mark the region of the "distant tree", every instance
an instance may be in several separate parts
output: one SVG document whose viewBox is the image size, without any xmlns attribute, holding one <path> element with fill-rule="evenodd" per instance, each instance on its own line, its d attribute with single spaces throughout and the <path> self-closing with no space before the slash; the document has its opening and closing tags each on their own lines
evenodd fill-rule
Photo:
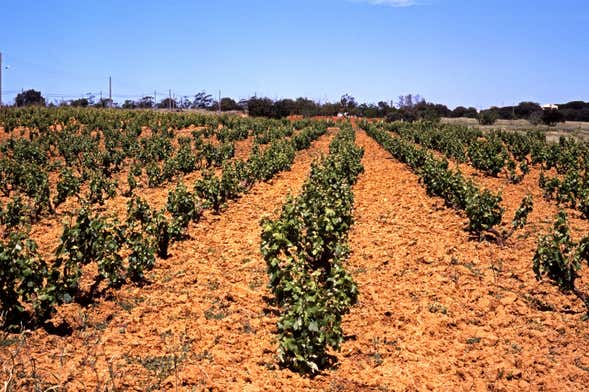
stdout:
<svg viewBox="0 0 589 392">
<path fill-rule="evenodd" d="M 567 103 L 558 105 L 559 109 L 560 110 L 567 109 L 574 110 L 578 110 L 589 109 L 589 102 L 579 101 L 572 101 Z"/>
<path fill-rule="evenodd" d="M 259 98 L 254 96 L 249 99 L 247 103 L 248 114 L 253 117 L 272 117 L 273 113 L 273 104 L 274 104 L 272 100 L 268 98 Z"/>
<path fill-rule="evenodd" d="M 589 107 L 585 108 L 584 108 L 577 112 L 576 121 L 580 121 L 589 122 Z"/>
<path fill-rule="evenodd" d="M 358 116 L 370 118 L 374 118 L 379 117 L 379 107 L 373 104 L 369 104 L 363 103 L 356 108 L 356 113 Z"/>
<path fill-rule="evenodd" d="M 415 116 L 419 119 L 430 121 L 439 121 L 441 117 L 448 117 L 451 113 L 447 106 L 440 104 L 429 103 L 423 100 L 418 103 L 412 108 L 404 109 L 409 111 L 413 111 Z"/>
<path fill-rule="evenodd" d="M 91 93 L 87 93 L 89 94 L 86 94 L 89 106 L 94 106 L 96 97 Z"/>
<path fill-rule="evenodd" d="M 150 96 L 144 96 L 146 97 L 142 97 L 136 104 L 137 108 L 147 109 L 148 108 L 153 108 L 154 106 L 154 98 Z"/>
<path fill-rule="evenodd" d="M 481 125 L 493 125 L 499 117 L 497 111 L 493 108 L 490 109 L 481 111 L 478 116 L 478 120 Z"/>
<path fill-rule="evenodd" d="M 187 109 L 191 108 L 192 104 L 192 102 L 189 98 L 188 96 L 184 96 L 182 97 L 181 97 L 178 103 L 178 106 L 183 109 Z"/>
<path fill-rule="evenodd" d="M 497 115 L 498 119 L 511 120 L 515 119 L 516 118 L 515 113 L 515 107 L 513 106 L 506 106 L 504 107 L 492 107 L 492 108 Z"/>
<path fill-rule="evenodd" d="M 377 117 L 386 117 L 388 113 L 394 110 L 394 108 L 384 101 L 379 101 L 377 104 L 378 112 Z"/>
<path fill-rule="evenodd" d="M 408 107 L 404 108 L 400 108 L 398 111 L 402 121 L 409 122 L 413 122 L 417 120 L 418 118 L 416 110 L 412 107 Z"/>
<path fill-rule="evenodd" d="M 354 97 L 348 94 L 345 94 L 341 96 L 340 101 L 340 111 L 344 113 L 352 114 L 356 114 L 355 112 L 358 105 Z"/>
<path fill-rule="evenodd" d="M 313 116 L 319 114 L 319 108 L 317 103 L 307 98 L 300 97 L 295 100 L 294 105 L 294 110 L 292 114 L 299 115 L 303 115 L 301 116 L 308 117 Z"/>
<path fill-rule="evenodd" d="M 467 108 L 463 106 L 458 106 L 450 113 L 450 117 L 455 118 L 476 118 L 478 117 L 478 113 L 476 108 L 472 107 Z"/>
<path fill-rule="evenodd" d="M 286 117 L 294 113 L 295 109 L 295 102 L 291 99 L 280 99 L 282 100 L 275 101 L 272 108 L 272 112 L 271 117 L 277 119 Z"/>
<path fill-rule="evenodd" d="M 221 111 L 241 111 L 242 109 L 236 101 L 229 97 L 223 97 L 221 100 Z"/>
<path fill-rule="evenodd" d="M 390 122 L 400 121 L 403 119 L 401 114 L 400 111 L 395 109 L 396 110 L 391 111 L 386 114 L 385 121 Z"/>
<path fill-rule="evenodd" d="M 403 109 L 407 112 L 411 112 L 415 119 L 424 119 L 431 120 L 436 118 L 436 113 L 433 104 L 425 103 L 427 102 L 423 101 L 410 108 Z"/>
<path fill-rule="evenodd" d="M 178 104 L 176 100 L 172 98 L 165 98 L 158 104 L 158 108 L 167 109 L 167 108 L 176 109 L 178 108 Z"/>
<path fill-rule="evenodd" d="M 529 119 L 533 112 L 537 112 L 542 110 L 541 106 L 537 103 L 533 102 L 520 102 L 514 109 L 514 113 L 516 118 L 521 119 Z"/>
<path fill-rule="evenodd" d="M 399 96 L 398 102 L 397 105 L 400 109 L 405 109 L 412 108 L 416 105 L 425 100 L 420 95 L 416 94 L 416 95 L 409 94 L 404 96 Z"/>
<path fill-rule="evenodd" d="M 577 101 L 574 101 L 558 105 L 560 111 L 563 115 L 566 121 L 589 121 L 589 102 Z"/>
<path fill-rule="evenodd" d="M 326 116 L 335 116 L 339 113 L 341 106 L 339 102 L 337 103 L 333 103 L 327 102 L 323 104 L 322 104 L 319 109 L 319 115 Z"/>
<path fill-rule="evenodd" d="M 211 108 L 213 105 L 213 100 L 212 95 L 208 94 L 204 91 L 202 91 L 194 95 L 194 98 L 191 105 L 191 108 L 198 109 L 204 109 Z"/>
<path fill-rule="evenodd" d="M 77 107 L 88 107 L 90 104 L 89 100 L 86 98 L 81 98 L 74 100 L 70 101 L 70 106 Z"/>
<path fill-rule="evenodd" d="M 457 106 L 452 112 L 450 117 L 457 118 L 465 117 L 465 114 L 467 110 L 467 108 L 463 106 Z"/>
<path fill-rule="evenodd" d="M 543 121 L 543 110 L 537 110 L 539 111 L 532 112 L 529 116 L 528 121 L 533 125 L 538 125 L 542 123 Z"/>
<path fill-rule="evenodd" d="M 553 126 L 560 122 L 564 122 L 566 120 L 565 119 L 562 113 L 557 109 L 545 109 L 543 112 L 542 118 L 542 122 L 547 125 L 552 126 Z"/>
<path fill-rule="evenodd" d="M 15 101 L 16 106 L 31 106 L 36 105 L 41 106 L 45 106 L 46 102 L 43 96 L 42 97 L 41 92 L 31 89 L 20 93 L 16 96 Z"/>
<path fill-rule="evenodd" d="M 244 112 L 248 110 L 248 105 L 249 99 L 241 99 L 238 103 L 238 104 Z"/>
<path fill-rule="evenodd" d="M 111 107 L 112 105 L 112 100 L 111 100 L 107 98 L 101 98 L 95 105 L 94 103 L 94 107 L 100 108 L 104 108 Z"/>
<path fill-rule="evenodd" d="M 478 116 L 478 112 L 476 108 L 474 107 L 469 107 L 464 114 L 464 117 L 469 118 L 477 118 Z"/>
<path fill-rule="evenodd" d="M 125 109 L 135 109 L 137 106 L 137 104 L 132 100 L 126 99 L 122 105 L 122 108 Z"/>
</svg>

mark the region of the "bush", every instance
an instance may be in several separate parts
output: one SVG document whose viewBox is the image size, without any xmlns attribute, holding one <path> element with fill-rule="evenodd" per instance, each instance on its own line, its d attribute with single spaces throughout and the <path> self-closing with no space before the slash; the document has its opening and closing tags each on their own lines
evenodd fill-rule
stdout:
<svg viewBox="0 0 589 392">
<path fill-rule="evenodd" d="M 478 116 L 478 120 L 479 124 L 484 125 L 491 125 L 495 124 L 496 120 L 498 119 L 498 115 L 496 111 L 492 110 L 485 110 L 480 112 Z"/>
<path fill-rule="evenodd" d="M 547 125 L 552 126 L 553 126 L 560 122 L 564 122 L 566 120 L 565 119 L 562 113 L 557 109 L 546 109 L 543 111 L 542 118 L 542 122 Z"/>
<path fill-rule="evenodd" d="M 42 294 L 44 281 L 47 274 L 47 266 L 38 254 L 36 243 L 20 233 L 11 233 L 7 242 L 0 242 L 0 288 L 0 316 L 3 316 L 5 326 L 9 327 L 16 326 L 23 321 L 22 316 L 28 304 L 32 304 L 34 309 L 46 314 L 50 313 L 48 304 L 40 305 L 43 299 Z"/>
<path fill-rule="evenodd" d="M 30 106 L 34 105 L 45 106 L 46 101 L 44 97 L 42 96 L 40 91 L 38 91 L 31 89 L 20 93 L 16 95 L 15 102 L 16 106 L 20 107 L 23 106 Z"/>
<path fill-rule="evenodd" d="M 538 125 L 542 123 L 543 121 L 543 111 L 539 110 L 541 111 L 535 111 L 531 113 L 528 120 L 533 125 Z"/>
<path fill-rule="evenodd" d="M 575 286 L 575 281 L 579 276 L 578 271 L 580 270 L 583 261 L 589 263 L 589 236 L 584 238 L 578 243 L 573 242 L 570 236 L 566 213 L 561 210 L 558 215 L 553 227 L 552 233 L 542 237 L 539 240 L 536 252 L 533 259 L 533 270 L 538 280 L 545 276 L 557 284 L 560 290 L 564 292 L 573 292 L 578 298 L 582 300 L 589 312 L 589 298 Z"/>
</svg>

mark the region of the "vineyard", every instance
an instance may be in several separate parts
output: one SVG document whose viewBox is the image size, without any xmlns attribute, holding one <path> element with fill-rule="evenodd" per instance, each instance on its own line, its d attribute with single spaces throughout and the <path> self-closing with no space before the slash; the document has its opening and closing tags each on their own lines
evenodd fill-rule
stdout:
<svg viewBox="0 0 589 392">
<path fill-rule="evenodd" d="M 136 110 L 15 108 L 0 110 L 0 376 L 5 390 L 425 390 L 584 390 L 589 378 L 589 145 L 569 137 L 550 143 L 542 132 L 487 131 L 447 124 L 318 119 L 284 120 Z"/>
</svg>

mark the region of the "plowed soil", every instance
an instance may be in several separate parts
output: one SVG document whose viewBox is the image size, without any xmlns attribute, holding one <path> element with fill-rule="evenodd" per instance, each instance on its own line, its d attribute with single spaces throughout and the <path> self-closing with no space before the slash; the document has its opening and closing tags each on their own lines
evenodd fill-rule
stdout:
<svg viewBox="0 0 589 392">
<path fill-rule="evenodd" d="M 265 264 L 259 250 L 261 216 L 276 215 L 289 194 L 298 194 L 314 159 L 326 151 L 334 130 L 298 154 L 291 171 L 281 173 L 269 183 L 260 183 L 219 215 L 207 214 L 189 229 L 190 239 L 172 245 L 168 260 L 158 260 L 146 286 L 126 286 L 89 306 L 69 305 L 60 307 L 58 316 L 74 329 L 63 337 L 40 330 L 0 337 L 1 378 L 19 390 L 151 390 L 288 391 L 425 390 L 586 390 L 589 383 L 589 323 L 582 320 L 584 308 L 576 298 L 564 295 L 547 282 L 537 282 L 530 267 L 538 236 L 550 229 L 557 206 L 542 200 L 535 169 L 520 185 L 512 185 L 501 179 L 488 179 L 471 170 L 467 173 L 483 186 L 502 191 L 508 221 L 526 193 L 532 193 L 536 207 L 527 226 L 501 247 L 495 243 L 472 240 L 464 230 L 467 220 L 456 211 L 445 207 L 442 200 L 427 196 L 416 175 L 394 159 L 363 132 L 358 130 L 356 143 L 365 148 L 364 169 L 355 186 L 355 223 L 349 237 L 352 254 L 347 265 L 359 286 L 359 302 L 344 319 L 345 339 L 336 367 L 310 379 L 276 367 L 276 310 L 269 305 Z M 571 224 L 575 239 L 589 230 L 588 222 L 573 218 Z"/>
</svg>

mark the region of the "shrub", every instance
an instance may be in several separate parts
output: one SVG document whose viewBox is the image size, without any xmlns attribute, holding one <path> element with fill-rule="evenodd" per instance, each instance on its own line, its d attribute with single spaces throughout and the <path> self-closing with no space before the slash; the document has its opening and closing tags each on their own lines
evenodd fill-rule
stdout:
<svg viewBox="0 0 589 392">
<path fill-rule="evenodd" d="M 498 119 L 498 115 L 496 111 L 492 110 L 484 110 L 479 113 L 478 118 L 479 124 L 484 125 L 491 125 L 495 124 L 496 120 Z"/>
<path fill-rule="evenodd" d="M 545 276 L 558 285 L 559 289 L 564 292 L 573 292 L 578 298 L 582 300 L 589 312 L 589 299 L 585 293 L 578 289 L 575 285 L 575 281 L 579 276 L 578 272 L 581 268 L 583 261 L 589 263 L 589 237 L 584 237 L 579 243 L 575 243 L 570 236 L 566 213 L 561 210 L 558 214 L 551 233 L 539 239 L 537 249 L 533 259 L 533 270 L 538 280 Z"/>
</svg>

